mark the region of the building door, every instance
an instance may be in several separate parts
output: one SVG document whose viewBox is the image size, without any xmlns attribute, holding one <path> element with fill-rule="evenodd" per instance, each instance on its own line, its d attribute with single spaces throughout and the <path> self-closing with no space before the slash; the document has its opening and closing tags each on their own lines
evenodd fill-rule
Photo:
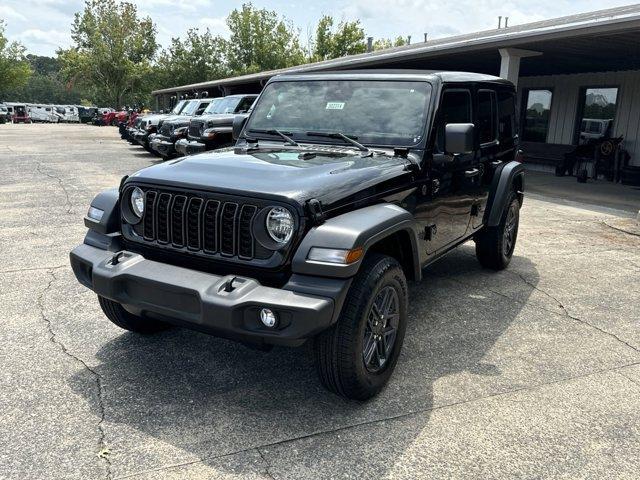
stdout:
<svg viewBox="0 0 640 480">
<path fill-rule="evenodd" d="M 468 188 L 468 175 L 478 163 L 475 153 L 455 155 L 446 152 L 445 137 L 445 126 L 449 123 L 472 123 L 472 95 L 469 89 L 454 88 L 443 91 L 435 127 L 436 135 L 431 166 L 432 181 L 431 194 L 426 202 L 418 206 L 417 215 L 425 230 L 427 253 L 431 254 L 445 249 L 463 236 L 467 232 L 474 195 Z"/>
</svg>

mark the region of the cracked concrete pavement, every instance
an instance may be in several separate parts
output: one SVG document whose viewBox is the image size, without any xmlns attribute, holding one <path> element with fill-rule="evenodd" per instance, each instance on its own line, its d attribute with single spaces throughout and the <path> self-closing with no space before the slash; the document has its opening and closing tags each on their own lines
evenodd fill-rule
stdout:
<svg viewBox="0 0 640 480">
<path fill-rule="evenodd" d="M 525 201 L 518 244 L 511 267 L 500 274 L 480 269 L 471 245 L 465 245 L 425 271 L 424 282 L 412 285 L 410 315 L 403 353 L 391 382 L 378 398 L 366 403 L 349 402 L 327 393 L 317 382 L 308 347 L 258 352 L 228 341 L 177 328 L 148 338 L 121 331 L 103 317 L 94 295 L 76 282 L 68 265 L 68 252 L 85 234 L 82 218 L 95 192 L 118 184 L 122 176 L 156 161 L 145 152 L 120 141 L 115 128 L 78 125 L 0 125 L 0 245 L 3 255 L 0 270 L 0 479 L 199 478 L 297 479 L 302 478 L 636 478 L 640 467 L 640 238 L 608 227 L 604 222 L 615 215 L 531 198 Z"/>
</svg>

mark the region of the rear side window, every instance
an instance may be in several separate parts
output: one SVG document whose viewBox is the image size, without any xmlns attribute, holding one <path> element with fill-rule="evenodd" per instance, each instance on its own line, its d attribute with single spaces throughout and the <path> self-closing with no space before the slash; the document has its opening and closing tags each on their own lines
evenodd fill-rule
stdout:
<svg viewBox="0 0 640 480">
<path fill-rule="evenodd" d="M 478 93 L 478 120 L 479 142 L 482 144 L 493 142 L 497 139 L 496 110 L 496 95 L 494 91 L 484 90 L 480 90 Z"/>
<path fill-rule="evenodd" d="M 250 109 L 253 104 L 255 100 L 255 97 L 244 97 L 239 103 L 235 111 L 237 113 L 242 113 L 246 112 Z"/>
<path fill-rule="evenodd" d="M 437 128 L 435 150 L 444 154 L 444 148 L 445 128 L 447 124 L 456 123 L 472 123 L 471 94 L 469 90 L 448 90 L 443 93 L 440 109 L 440 119 Z"/>
<path fill-rule="evenodd" d="M 501 141 L 513 138 L 516 130 L 515 121 L 515 96 L 514 92 L 500 91 L 498 93 L 498 128 L 499 138 Z"/>
</svg>

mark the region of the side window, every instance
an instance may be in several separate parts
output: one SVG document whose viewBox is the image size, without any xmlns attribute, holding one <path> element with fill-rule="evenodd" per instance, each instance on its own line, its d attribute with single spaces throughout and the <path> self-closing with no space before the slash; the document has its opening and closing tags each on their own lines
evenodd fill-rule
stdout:
<svg viewBox="0 0 640 480">
<path fill-rule="evenodd" d="M 244 97 L 239 103 L 235 111 L 237 113 L 242 113 L 248 111 L 251 107 L 254 102 L 255 98 L 253 97 Z"/>
<path fill-rule="evenodd" d="M 486 90 L 480 90 L 478 93 L 478 125 L 477 125 L 480 144 L 490 143 L 497 139 L 496 117 L 496 95 L 494 91 Z"/>
<path fill-rule="evenodd" d="M 199 116 L 203 114 L 209 104 L 210 103 L 201 103 L 195 113 L 195 116 Z"/>
<path fill-rule="evenodd" d="M 498 93 L 498 137 L 500 141 L 512 139 L 516 131 L 515 122 L 515 96 L 514 92 L 500 91 Z"/>
<path fill-rule="evenodd" d="M 448 90 L 443 93 L 440 108 L 439 122 L 438 122 L 436 135 L 435 152 L 444 153 L 445 125 L 452 123 L 472 123 L 471 94 L 469 90 Z"/>
</svg>

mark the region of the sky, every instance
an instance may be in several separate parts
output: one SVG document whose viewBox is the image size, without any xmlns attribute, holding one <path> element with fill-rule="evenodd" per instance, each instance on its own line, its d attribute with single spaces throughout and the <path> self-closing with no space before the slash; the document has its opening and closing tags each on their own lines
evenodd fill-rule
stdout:
<svg viewBox="0 0 640 480">
<path fill-rule="evenodd" d="M 330 0 L 313 2 L 293 0 L 255 0 L 254 6 L 273 10 L 286 17 L 301 31 L 301 39 L 305 40 L 323 14 L 329 14 L 339 20 L 360 20 L 367 36 L 392 38 L 411 35 L 413 41 L 422 41 L 426 31 L 431 39 L 495 28 L 498 15 L 509 17 L 509 25 L 513 25 L 606 8 L 632 4 L 634 2 L 610 0 L 606 2 L 591 0 L 458 0 L 454 1 L 436 0 Z M 84 2 L 80 0 L 0 0 L 0 19 L 4 19 L 9 39 L 19 41 L 33 54 L 54 56 L 57 48 L 71 46 L 70 29 L 74 13 L 81 10 Z M 225 19 L 232 10 L 241 6 L 243 1 L 171 0 L 134 1 L 143 15 L 149 15 L 157 26 L 159 44 L 167 46 L 172 37 L 182 36 L 190 28 L 210 29 L 213 33 L 228 36 Z"/>
</svg>

